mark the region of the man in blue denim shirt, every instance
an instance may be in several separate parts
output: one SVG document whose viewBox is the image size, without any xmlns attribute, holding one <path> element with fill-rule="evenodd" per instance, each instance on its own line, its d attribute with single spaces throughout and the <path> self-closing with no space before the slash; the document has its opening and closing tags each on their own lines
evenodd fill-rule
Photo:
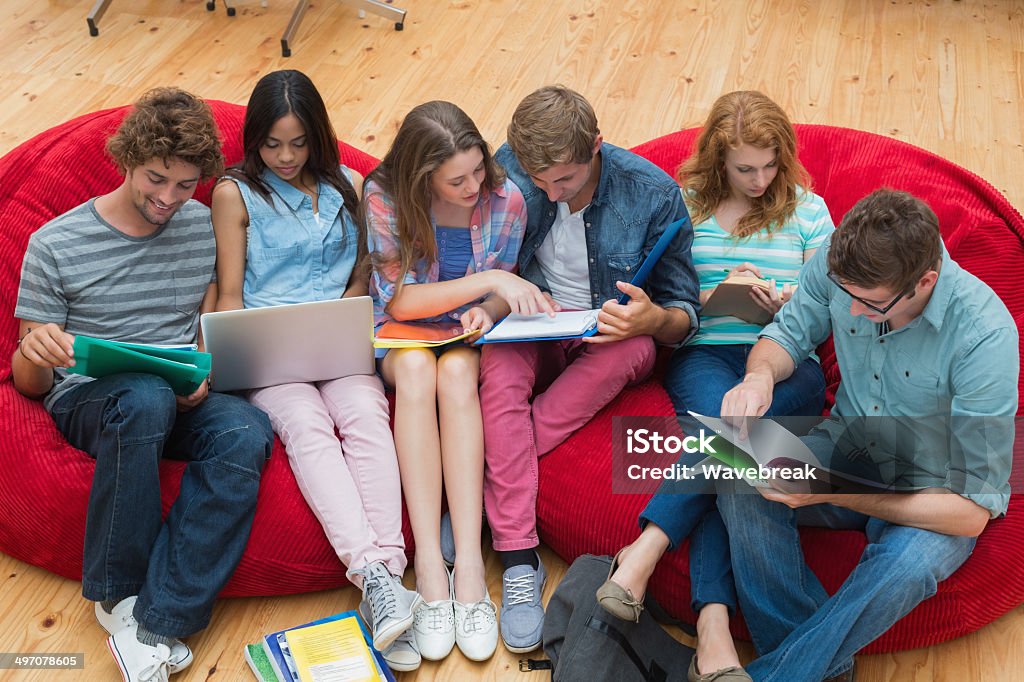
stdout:
<svg viewBox="0 0 1024 682">
<path fill-rule="evenodd" d="M 508 130 L 508 141 L 495 155 L 524 194 L 529 219 L 519 259 L 520 274 L 546 292 L 556 309 L 600 309 L 597 336 L 579 340 L 487 345 L 483 350 L 480 379 L 485 443 L 485 505 L 495 548 L 504 563 L 501 634 L 507 649 L 520 654 L 539 647 L 544 614 L 540 600 L 545 574 L 534 549 L 539 543 L 536 530 L 537 460 L 579 428 L 629 384 L 644 380 L 654 368 L 654 343 L 680 344 L 696 330 L 699 286 L 689 253 L 693 234 L 688 219 L 641 289 L 628 282 L 670 222 L 688 217 L 677 183 L 659 168 L 635 154 L 603 142 L 592 107 L 581 95 L 561 86 L 549 86 L 532 93 L 518 106 Z M 625 306 L 615 301 L 622 293 L 629 297 Z"/>
<path fill-rule="evenodd" d="M 746 377 L 723 400 L 722 415 L 760 416 L 771 402 L 773 387 L 832 332 L 842 377 L 831 419 L 803 439 L 822 462 L 896 464 L 897 479 L 911 480 L 913 492 L 853 494 L 789 494 L 759 487 L 760 494 L 720 494 L 717 503 L 727 526 L 740 605 L 760 656 L 746 668 L 754 680 L 852 679 L 853 655 L 938 589 L 936 584 L 953 573 L 968 557 L 988 520 L 1007 511 L 1019 366 L 1017 329 L 1005 306 L 986 285 L 951 260 L 942 245 L 936 216 L 923 202 L 903 192 L 878 190 L 854 205 L 828 243 L 805 265 L 796 295 L 764 331 L 748 358 Z M 855 570 L 831 598 L 803 560 L 796 524 L 863 529 L 869 542 Z M 882 448 L 904 429 L 903 422 L 916 424 L 917 448 Z M 834 420 L 859 425 L 861 442 L 842 442 Z"/>
</svg>

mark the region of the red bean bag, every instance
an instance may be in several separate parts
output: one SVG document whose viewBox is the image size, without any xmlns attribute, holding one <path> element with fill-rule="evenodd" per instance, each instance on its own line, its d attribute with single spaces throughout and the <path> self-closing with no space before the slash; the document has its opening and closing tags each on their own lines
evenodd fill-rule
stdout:
<svg viewBox="0 0 1024 682">
<path fill-rule="evenodd" d="M 1019 331 L 1024 323 L 1024 291 L 1016 281 L 1024 266 L 1024 219 L 991 185 L 967 170 L 912 145 L 865 132 L 821 125 L 797 125 L 799 154 L 813 178 L 815 191 L 825 199 L 836 225 L 854 202 L 880 186 L 906 190 L 927 201 L 938 216 L 944 240 L 953 258 L 992 287 L 1016 318 Z M 568 562 L 583 553 L 612 554 L 639 534 L 636 519 L 650 495 L 613 494 L 611 459 L 613 416 L 672 416 L 674 408 L 656 378 L 625 392 L 541 462 L 538 523 L 541 539 Z M 937 594 L 919 606 L 863 651 L 871 654 L 926 646 L 972 632 L 1024 602 L 1024 501 L 1021 494 L 1013 494 L 1007 517 L 991 522 L 978 541 L 974 554 L 955 574 L 941 584 Z M 800 531 L 807 560 L 828 591 L 834 592 L 855 566 L 866 543 L 862 532 L 806 528 Z M 651 580 L 651 593 L 673 615 L 692 623 L 687 545 L 665 556 Z M 698 131 L 690 129 L 664 136 L 633 149 L 672 175 L 691 150 Z M 830 342 L 821 353 L 831 400 L 840 377 Z M 745 625 L 739 617 L 732 623 L 735 636 L 750 640 Z M 1019 472 L 1013 490 L 1022 490 Z"/>
<path fill-rule="evenodd" d="M 120 184 L 122 177 L 104 151 L 107 138 L 113 133 L 128 109 L 123 107 L 84 115 L 34 137 L 0 159 L 0 405 L 0 551 L 73 580 L 81 579 L 85 514 L 95 462 L 66 443 L 39 402 L 24 398 L 13 388 L 9 364 L 18 334 L 14 311 L 22 259 L 30 234 L 50 219 Z M 324 589 L 346 584 L 345 569 L 329 545 L 318 522 L 302 498 L 279 440 L 263 475 L 251 539 L 238 568 L 223 594 L 227 596 L 282 594 Z M 211 100 L 229 164 L 240 160 L 244 107 Z M 160 467 L 165 513 L 176 496 L 184 463 L 165 460 Z M 377 159 L 341 143 L 342 163 L 365 175 L 377 164 Z M 195 197 L 208 205 L 212 183 L 204 184 Z"/>
</svg>

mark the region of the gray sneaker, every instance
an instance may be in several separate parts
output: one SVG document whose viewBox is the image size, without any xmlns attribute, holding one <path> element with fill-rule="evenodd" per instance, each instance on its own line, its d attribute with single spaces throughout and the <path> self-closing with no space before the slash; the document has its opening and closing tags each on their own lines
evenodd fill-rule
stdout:
<svg viewBox="0 0 1024 682">
<path fill-rule="evenodd" d="M 538 555 L 538 567 L 535 571 L 530 565 L 516 565 L 504 571 L 502 583 L 502 603 L 499 619 L 501 637 L 506 648 L 513 653 L 526 653 L 537 649 L 541 643 L 544 614 L 541 597 L 546 579 L 545 569 Z"/>
<path fill-rule="evenodd" d="M 381 652 L 384 661 L 391 670 L 399 672 L 409 672 L 418 669 L 421 664 L 422 658 L 416 643 L 413 630 L 410 628 L 398 636 L 390 646 Z M 370 606 L 366 601 L 362 601 L 359 606 L 359 613 L 363 620 L 368 623 L 372 621 L 372 614 Z"/>
<path fill-rule="evenodd" d="M 453 531 L 451 517 L 449 512 L 445 512 L 441 517 L 440 526 L 440 547 L 443 560 L 449 569 L 454 567 L 456 556 L 456 551 Z"/>
<path fill-rule="evenodd" d="M 422 598 L 417 592 L 405 589 L 399 578 L 391 574 L 383 562 L 375 562 L 353 572 L 363 576 L 363 600 L 367 602 L 371 617 L 367 619 L 371 629 L 374 647 L 383 652 L 404 632 L 411 627 L 416 610 L 423 604 Z"/>
</svg>

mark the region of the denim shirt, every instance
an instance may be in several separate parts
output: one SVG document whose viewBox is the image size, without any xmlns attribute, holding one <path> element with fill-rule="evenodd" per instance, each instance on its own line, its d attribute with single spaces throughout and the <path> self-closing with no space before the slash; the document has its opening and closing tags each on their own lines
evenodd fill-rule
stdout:
<svg viewBox="0 0 1024 682">
<path fill-rule="evenodd" d="M 313 217 L 311 197 L 291 185 L 269 170 L 265 170 L 261 179 L 271 188 L 270 201 L 266 200 L 245 182 L 235 181 L 239 188 L 249 216 L 247 235 L 246 264 L 243 287 L 243 304 L 245 308 L 318 301 L 340 298 L 345 290 L 356 261 L 358 241 L 358 231 L 352 216 L 344 206 L 341 194 L 329 183 L 319 182 L 319 222 Z M 348 178 L 348 171 L 343 166 L 342 171 Z"/>
<path fill-rule="evenodd" d="M 860 419 L 866 442 L 865 452 L 877 463 L 902 458 L 917 480 L 956 490 L 997 516 L 1006 510 L 1010 493 L 1009 476 L 1013 444 L 1013 417 L 1017 410 L 1019 361 L 1018 332 L 1010 313 L 990 288 L 952 260 L 944 247 L 939 277 L 922 314 L 903 327 L 880 335 L 878 325 L 849 311 L 853 300 L 827 278 L 830 237 L 801 270 L 801 286 L 760 335 L 779 343 L 798 364 L 832 332 L 842 378 L 831 414 L 849 425 L 862 417 L 899 417 L 903 420 Z M 917 422 L 915 448 L 900 453 L 875 452 L 876 441 L 893 440 L 899 424 Z M 838 422 L 825 422 L 822 426 L 836 438 Z"/>
<path fill-rule="evenodd" d="M 654 303 L 664 308 L 676 307 L 685 311 L 691 320 L 687 339 L 695 333 L 699 324 L 699 284 L 690 253 L 693 233 L 679 187 L 672 178 L 654 164 L 635 154 L 604 142 L 600 149 L 601 163 L 600 178 L 592 200 L 583 213 L 586 235 L 592 308 L 599 308 L 605 301 L 619 297 L 616 281 L 629 282 L 668 224 L 686 216 L 687 222 L 656 265 L 643 288 Z M 557 215 L 557 206 L 531 180 L 506 142 L 499 148 L 494 157 L 523 192 L 527 207 L 527 228 L 519 258 L 520 275 L 547 291 L 548 287 L 534 255 L 549 233 Z"/>
</svg>

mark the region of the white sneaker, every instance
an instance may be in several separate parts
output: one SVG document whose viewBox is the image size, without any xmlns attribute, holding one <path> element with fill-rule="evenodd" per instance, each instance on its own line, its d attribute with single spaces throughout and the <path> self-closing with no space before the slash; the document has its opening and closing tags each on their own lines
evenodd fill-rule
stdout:
<svg viewBox="0 0 1024 682">
<path fill-rule="evenodd" d="M 416 644 L 419 649 L 422 658 L 429 660 L 441 660 L 449 654 L 456 642 L 455 631 L 454 602 L 452 598 L 453 591 L 452 576 L 448 572 L 449 588 L 449 599 L 433 601 L 424 603 L 415 614 L 413 628 Z"/>
<path fill-rule="evenodd" d="M 422 658 L 416 643 L 414 634 L 411 628 L 398 636 L 388 648 L 380 652 L 386 664 L 391 670 L 399 672 L 409 672 L 418 669 L 421 664 Z M 372 615 L 369 604 L 363 600 L 359 606 L 359 612 L 364 622 L 371 622 Z"/>
<path fill-rule="evenodd" d="M 469 660 L 482 661 L 491 657 L 496 649 L 498 638 L 497 610 L 485 588 L 485 598 L 468 605 L 453 599 L 455 623 L 455 640 L 460 650 Z"/>
<path fill-rule="evenodd" d="M 102 607 L 101 602 L 95 602 L 94 607 L 96 618 L 100 625 L 111 635 L 127 627 L 137 625 L 136 621 L 133 615 L 133 610 L 138 596 L 132 596 L 123 599 L 114 606 L 111 613 L 108 614 Z"/>
<path fill-rule="evenodd" d="M 353 572 L 363 576 L 363 601 L 368 604 L 372 617 L 370 624 L 374 647 L 380 651 L 387 649 L 398 637 L 412 626 L 415 612 L 423 605 L 423 599 L 417 592 L 404 588 L 399 578 L 391 574 L 384 563 L 377 561 Z"/>
<path fill-rule="evenodd" d="M 124 682 L 168 682 L 171 649 L 162 643 L 152 647 L 137 640 L 135 627 L 126 627 L 109 637 L 107 641 L 110 650 L 121 672 Z"/>
<path fill-rule="evenodd" d="M 111 636 L 127 628 L 131 628 L 134 633 L 137 628 L 137 622 L 133 615 L 133 610 L 138 596 L 132 596 L 124 599 L 114 606 L 111 613 L 107 614 L 99 602 L 95 602 L 94 607 L 96 618 L 99 623 Z M 186 669 L 193 662 L 193 654 L 188 646 L 176 638 L 170 648 L 169 673 L 174 674 Z"/>
</svg>

